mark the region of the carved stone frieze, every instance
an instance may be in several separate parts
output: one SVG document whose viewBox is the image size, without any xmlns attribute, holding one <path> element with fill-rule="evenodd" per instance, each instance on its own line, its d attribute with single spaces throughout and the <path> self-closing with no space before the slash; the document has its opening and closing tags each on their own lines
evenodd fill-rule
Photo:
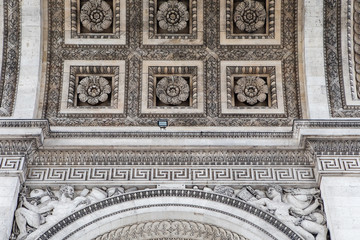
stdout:
<svg viewBox="0 0 360 240">
<path fill-rule="evenodd" d="M 313 188 L 308 189 L 290 188 L 283 188 L 278 185 L 269 186 L 265 189 L 260 187 L 256 189 L 246 185 L 226 186 L 205 187 L 191 186 L 179 188 L 164 188 L 140 190 L 136 187 L 105 187 L 81 188 L 76 191 L 70 185 L 62 185 L 59 190 L 32 188 L 25 187 L 20 198 L 20 203 L 15 215 L 17 227 L 13 233 L 19 239 L 48 239 L 75 221 L 108 207 L 142 198 L 155 198 L 161 196 L 182 197 L 204 199 L 224 204 L 241 209 L 266 221 L 292 239 L 301 239 L 299 235 L 308 240 L 313 239 L 325 240 L 327 235 L 326 220 L 320 198 L 320 190 Z M 137 226 L 148 231 L 146 235 L 152 240 L 154 233 L 158 238 L 160 233 L 155 234 L 161 225 L 161 234 L 165 234 L 163 238 L 180 237 L 178 232 L 183 232 L 184 238 L 188 234 L 195 238 L 197 234 L 204 233 L 204 223 L 195 223 L 191 221 L 178 219 L 173 219 L 169 221 L 164 220 L 136 223 Z M 136 229 L 132 226 L 123 226 L 110 232 L 96 237 L 96 239 L 107 239 L 111 236 L 124 238 L 129 237 L 129 231 Z M 218 233 L 216 239 L 222 236 L 226 239 L 245 239 L 242 237 L 223 228 L 223 235 Z M 212 232 L 219 227 L 207 225 L 207 236 L 212 236 Z M 66 239 L 82 228 L 70 232 Z M 178 231 L 184 227 L 189 229 L 185 231 Z M 243 217 L 234 215 L 233 217 L 241 219 Z M 94 224 L 98 218 L 88 224 Z M 144 235 L 139 235 L 140 239 L 144 239 Z M 136 237 L 132 231 L 132 238 Z M 203 230 L 198 232 L 199 227 Z"/>
<path fill-rule="evenodd" d="M 227 1 L 220 0 L 212 1 L 194 0 L 174 1 L 157 0 L 147 1 L 120 1 L 120 9 L 116 8 L 117 1 L 104 0 L 112 9 L 114 17 L 113 24 L 117 21 L 119 11 L 121 37 L 126 36 L 127 40 L 103 38 L 72 38 L 66 34 L 71 32 L 71 26 L 66 26 L 73 21 L 72 9 L 80 9 L 77 5 L 72 8 L 70 0 L 65 2 L 50 0 L 49 5 L 49 57 L 48 72 L 46 81 L 43 117 L 49 120 L 52 126 L 155 126 L 159 118 L 171 119 L 171 126 L 290 126 L 294 119 L 301 119 L 301 104 L 297 60 L 297 0 L 288 1 L 256 0 L 266 11 L 265 25 L 270 27 L 267 33 L 269 38 L 227 39 L 236 42 L 224 45 L 219 40 L 219 36 L 224 33 L 221 21 L 227 17 L 220 10 Z M 126 62 L 126 68 L 123 72 L 125 85 L 123 94 L 124 100 L 120 101 L 124 110 L 121 115 L 112 113 L 106 106 L 100 107 L 87 115 L 79 115 L 77 111 L 67 107 L 68 95 L 64 89 L 70 85 L 66 81 L 68 74 L 63 67 L 64 61 L 91 62 L 121 61 Z M 266 108 L 260 107 L 254 111 L 247 109 L 248 113 L 238 111 L 224 114 L 223 103 L 227 104 L 227 99 L 219 101 L 227 87 L 223 88 L 220 69 L 222 61 L 238 61 L 258 67 L 257 61 L 280 62 L 280 67 L 276 68 L 276 79 L 266 79 L 269 87 L 268 99 L 272 103 Z M 149 81 L 148 68 L 144 68 L 148 63 L 157 61 L 162 63 L 147 66 L 164 67 L 168 63 L 176 63 L 175 67 L 198 67 L 196 79 L 189 76 L 177 75 L 187 80 L 189 87 L 189 98 L 179 105 L 160 106 L 156 104 L 156 87 L 154 81 Z M 168 18 L 175 22 L 179 20 L 181 24 L 170 31 L 160 27 L 159 21 L 165 21 L 162 16 L 168 11 Z M 63 16 L 71 21 L 57 20 L 54 16 Z M 271 24 L 274 24 L 275 38 L 271 37 Z M 279 10 L 272 14 L 273 5 Z M 233 0 L 236 5 L 244 1 Z M 255 39 L 258 46 L 251 46 Z M 281 38 L 283 32 L 286 32 L 286 38 Z M 179 10 L 174 11 L 175 7 L 168 7 L 177 5 Z M 231 20 L 231 24 L 235 26 L 235 21 Z M 153 38 L 148 34 L 154 32 Z M 245 33 L 247 37 L 253 33 Z M 82 5 L 86 0 L 80 0 Z M 265 65 L 270 68 L 275 65 Z M 282 18 L 283 25 L 279 26 Z M 92 35 L 104 34 L 99 32 Z M 180 25 L 186 27 L 180 29 Z"/>
<path fill-rule="evenodd" d="M 21 2 L 14 0 L 3 1 L 3 10 L 1 7 L 0 11 L 3 11 L 3 19 L 0 19 L 1 23 L 4 28 L 2 33 L 3 35 L 1 45 L 2 49 L 3 48 L 0 52 L 1 56 L 0 57 L 0 70 L 1 68 L 0 77 L 0 117 L 8 117 L 12 115 L 14 106 L 19 74 L 21 37 Z"/>
</svg>

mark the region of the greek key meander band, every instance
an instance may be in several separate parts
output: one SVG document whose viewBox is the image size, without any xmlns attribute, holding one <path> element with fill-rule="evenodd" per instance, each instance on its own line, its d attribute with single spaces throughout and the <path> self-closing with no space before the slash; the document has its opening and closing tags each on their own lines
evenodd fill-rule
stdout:
<svg viewBox="0 0 360 240">
<path fill-rule="evenodd" d="M 201 182 L 210 181 L 225 182 L 229 183 L 234 182 L 248 182 L 252 181 L 263 182 L 315 182 L 315 175 L 313 166 L 193 166 L 94 166 L 30 166 L 27 171 L 26 176 L 27 182 L 58 182 L 105 181 L 130 182 L 134 182 L 138 183 L 151 181 L 157 183 L 166 181 L 187 182 Z M 320 156 L 317 162 L 317 172 L 320 174 L 337 174 L 342 173 L 356 174 L 360 173 L 360 156 L 343 156 L 339 157 L 333 156 Z M 0 156 L 0 174 L 3 173 L 9 174 L 23 172 L 25 164 L 25 157 L 21 156 Z"/>
<path fill-rule="evenodd" d="M 150 181 L 154 183 L 160 183 L 166 181 L 185 182 L 206 182 L 211 181 L 233 183 L 256 181 L 263 182 L 315 182 L 314 169 L 310 166 L 283 167 L 275 166 L 262 167 L 244 166 L 228 167 L 223 166 L 213 167 L 197 167 L 173 166 L 169 167 L 159 166 L 142 166 L 138 167 L 132 166 L 110 167 L 100 166 L 81 166 L 65 167 L 34 167 L 29 169 L 26 180 L 32 183 L 41 182 L 59 182 L 63 181 L 70 182 L 93 181 L 102 181 L 131 182 L 142 182 L 147 183 Z"/>
<path fill-rule="evenodd" d="M 326 157 L 319 157 L 317 163 L 318 161 L 318 172 L 321 173 L 340 173 L 338 172 L 345 173 L 360 173 L 360 157 L 358 156 L 337 157 L 333 156 L 330 156 Z"/>
</svg>

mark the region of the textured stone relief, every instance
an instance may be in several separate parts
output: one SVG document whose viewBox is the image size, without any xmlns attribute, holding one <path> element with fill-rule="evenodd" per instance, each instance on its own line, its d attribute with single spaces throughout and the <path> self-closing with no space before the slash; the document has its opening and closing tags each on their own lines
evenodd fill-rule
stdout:
<svg viewBox="0 0 360 240">
<path fill-rule="evenodd" d="M 124 76 L 125 66 L 125 62 L 117 61 L 104 61 L 102 62 L 92 61 L 90 65 L 86 65 L 86 61 L 65 61 L 64 66 L 64 73 L 62 93 L 61 114 L 69 114 L 69 113 L 81 115 L 82 114 L 111 113 L 119 115 L 124 112 L 124 101 L 125 81 Z"/>
<path fill-rule="evenodd" d="M 254 105 L 258 103 L 264 102 L 267 98 L 268 93 L 269 91 L 268 87 L 266 83 L 263 78 L 252 76 L 245 76 L 236 80 L 236 84 L 234 90 L 234 91 L 237 95 L 236 96 L 239 101 L 243 103 L 245 102 L 250 105 Z"/>
<path fill-rule="evenodd" d="M 278 185 L 270 186 L 264 192 L 263 188 L 255 189 L 249 186 L 234 186 L 234 187 L 218 185 L 214 187 L 209 187 L 187 186 L 198 192 L 213 193 L 222 195 L 248 203 L 275 217 L 283 224 L 307 240 L 316 239 L 321 240 L 325 240 L 327 233 L 326 222 L 319 194 L 321 192 L 315 188 L 310 189 L 288 188 L 284 189 Z M 69 224 L 66 218 L 75 212 L 91 204 L 95 204 L 108 198 L 138 191 L 138 187 L 131 187 L 126 189 L 122 187 L 93 187 L 91 190 L 86 188 L 75 192 L 73 187 L 65 185 L 60 187 L 60 191 L 54 191 L 49 188 L 45 190 L 41 189 L 31 189 L 25 188 L 20 199 L 19 207 L 15 212 L 17 229 L 13 233 L 13 238 L 24 240 L 37 238 L 54 225 L 58 225 L 59 220 L 64 219 L 61 222 Z M 111 233 L 126 237 L 129 233 L 124 226 L 122 228 L 114 230 Z M 160 221 L 157 223 L 163 223 L 168 230 L 163 232 L 169 235 L 176 234 L 170 230 L 171 224 Z M 185 193 L 185 186 L 183 189 L 174 190 L 174 194 Z M 108 239 L 110 233 L 101 236 L 95 239 Z M 156 229 L 148 228 L 151 236 L 156 233 Z M 87 211 L 80 211 L 77 217 L 86 214 Z M 153 221 L 142 224 L 153 225 Z M 171 222 L 176 222 L 176 220 L 171 220 Z M 190 232 L 185 231 L 187 235 Z M 237 235 L 230 235 L 234 237 Z"/>
<path fill-rule="evenodd" d="M 239 44 L 281 44 L 281 30 L 280 17 L 281 1 L 276 0 L 221 0 L 221 21 L 226 27 L 226 31 L 221 32 L 221 43 L 225 45 Z M 243 41 L 247 39 L 252 39 L 252 41 Z M 262 39 L 262 41 L 258 41 L 254 39 Z M 251 42 L 255 40 L 256 43 Z"/>
<path fill-rule="evenodd" d="M 354 6 L 353 7 L 353 31 L 354 55 L 355 69 L 354 67 L 355 73 L 355 77 L 356 81 L 355 85 L 357 98 L 360 99 L 360 1 L 358 0 L 354 0 L 356 1 L 353 1 Z"/>
<path fill-rule="evenodd" d="M 313 166 L 262 166 L 253 167 L 248 165 L 239 167 L 219 166 L 211 166 L 207 167 L 197 166 L 192 167 L 188 166 L 184 167 L 166 166 L 151 165 L 139 166 L 127 165 L 113 165 L 108 167 L 102 166 L 93 166 L 75 165 L 71 167 L 61 167 L 29 166 L 29 171 L 27 171 L 27 182 L 35 184 L 54 184 L 62 182 L 65 183 L 75 183 L 80 181 L 89 182 L 102 182 L 115 181 L 122 184 L 136 183 L 137 184 L 147 184 L 150 182 L 153 184 L 158 184 L 164 181 L 173 181 L 186 184 L 195 183 L 201 184 L 210 182 L 217 183 L 254 183 L 283 183 L 314 184 L 316 183 L 315 175 Z"/>
<path fill-rule="evenodd" d="M 166 220 L 162 221 L 146 222 L 131 225 L 119 228 L 103 235 L 97 237 L 93 240 L 115 240 L 113 239 L 129 240 L 133 239 L 136 240 L 169 239 L 183 239 L 206 240 L 247 240 L 246 238 L 228 230 L 213 225 L 190 221 L 182 220 L 172 221 L 174 220 Z M 139 229 L 145 229 L 140 234 Z"/>
<path fill-rule="evenodd" d="M 358 70 L 358 32 L 358 1 L 324 1 L 324 8 L 325 12 L 324 21 L 324 34 L 326 78 L 328 87 L 328 93 L 331 115 L 338 118 L 358 118 L 360 115 L 359 106 L 357 74 Z M 346 42 L 342 42 L 342 29 L 347 30 L 343 33 Z M 341 16 L 343 11 L 345 11 L 345 15 Z M 343 66 L 348 66 L 348 68 L 343 69 Z M 343 51 L 342 45 L 345 47 Z"/>
<path fill-rule="evenodd" d="M 202 33 L 198 33 L 202 30 L 203 23 L 202 22 L 203 17 L 202 6 L 202 0 L 148 0 L 144 2 L 144 9 L 148 9 L 144 15 L 144 32 L 144 44 L 164 43 L 165 44 L 186 44 L 189 39 L 193 43 L 201 44 L 202 40 Z M 186 41 L 167 41 L 166 39 L 180 39 Z M 156 41 L 157 39 L 162 39 L 162 41 Z M 151 39 L 156 40 L 154 41 L 148 41 Z"/>
<path fill-rule="evenodd" d="M 264 27 L 266 20 L 267 14 L 265 8 L 261 2 L 253 0 L 244 0 L 236 5 L 234 15 L 234 22 L 236 23 L 236 27 L 242 32 L 252 33 L 257 31 Z"/>
<path fill-rule="evenodd" d="M 277 185 L 267 187 L 266 191 L 256 190 L 249 186 L 236 190 L 230 187 L 224 186 L 216 186 L 213 191 L 220 194 L 232 197 L 237 197 L 263 210 L 272 214 L 278 219 L 307 240 L 327 240 L 327 232 L 326 221 L 320 196 L 320 191 L 316 189 L 308 189 L 290 188 L 284 189 L 278 185 Z M 207 188 L 203 190 L 211 191 L 212 190 Z"/>
<path fill-rule="evenodd" d="M 187 63 L 178 61 L 173 61 L 169 62 L 165 61 L 160 62 L 154 61 L 145 61 L 143 65 L 142 94 L 143 98 L 141 112 L 145 114 L 186 114 L 203 113 L 203 79 L 201 76 L 201 72 L 203 69 L 203 64 L 199 61 L 192 61 Z"/>
<path fill-rule="evenodd" d="M 21 240 L 24 239 L 35 239 L 41 231 L 57 223 L 65 217 L 71 214 L 87 205 L 100 201 L 108 197 L 119 195 L 124 193 L 124 189 L 120 187 L 109 188 L 105 190 L 95 187 L 90 190 L 85 188 L 75 198 L 75 192 L 73 187 L 68 185 L 63 185 L 56 194 L 49 188 L 45 190 L 39 189 L 33 189 L 30 193 L 26 193 L 26 188 L 21 197 L 19 207 L 15 213 L 15 218 L 17 226 L 19 230 L 17 239 Z"/>
<path fill-rule="evenodd" d="M 110 92 L 111 94 L 111 86 L 109 85 L 109 81 L 103 77 L 97 76 L 89 76 L 82 79 L 81 80 L 78 84 L 77 91 L 79 100 L 84 103 L 87 103 L 91 105 L 95 105 L 99 103 L 100 102 L 105 102 L 109 97 Z"/>
<path fill-rule="evenodd" d="M 65 0 L 65 18 L 68 19 L 65 23 L 65 43 L 70 44 L 119 44 L 117 45 L 125 44 L 126 39 L 125 35 L 126 29 L 126 0 Z"/>
<path fill-rule="evenodd" d="M 19 73 L 21 42 L 21 19 L 21 5 L 19 1 L 13 0 L 9 0 L 7 1 L 2 1 L 5 3 L 3 5 L 4 9 L 1 8 L 0 11 L 3 11 L 3 15 L 4 19 L 0 19 L 1 23 L 4 27 L 3 36 L 3 42 L 1 42 L 2 51 L 0 51 L 1 56 L 0 59 L 0 70 L 1 68 L 0 77 L 0 117 L 8 117 L 12 115 L 15 101 L 15 97 L 17 86 Z"/>
<path fill-rule="evenodd" d="M 156 90 L 156 95 L 161 102 L 168 105 L 179 105 L 188 100 L 190 91 L 189 83 L 182 77 L 180 76 L 169 76 L 171 77 L 167 77 L 161 78 L 161 80 L 157 83 Z"/>
<path fill-rule="evenodd" d="M 221 13 L 224 8 L 222 0 L 210 1 L 197 0 L 159 1 L 120 1 L 120 26 L 121 36 L 128 36 L 127 41 L 123 42 L 106 38 L 97 39 L 83 38 L 72 38 L 66 35 L 72 29 L 67 27 L 68 22 L 52 21 L 53 16 L 64 16 L 70 20 L 71 3 L 51 0 L 49 4 L 50 29 L 49 42 L 50 57 L 48 67 L 49 71 L 45 92 L 44 118 L 49 119 L 51 125 L 64 126 L 87 126 L 91 125 L 114 126 L 156 126 L 158 118 L 167 118 L 172 126 L 290 126 L 294 119 L 301 119 L 301 111 L 299 81 L 297 73 L 297 1 L 274 1 L 275 8 L 280 10 L 272 14 L 272 1 L 256 0 L 266 10 L 266 19 L 263 27 L 255 26 L 261 29 L 269 26 L 274 22 L 275 38 L 227 39 L 233 41 L 225 46 L 218 38 L 225 32 L 221 21 L 226 19 L 226 14 Z M 124 89 L 118 95 L 125 97 L 117 103 L 123 107 L 118 115 L 109 103 L 98 103 L 96 111 L 85 111 L 85 106 L 69 107 L 69 94 L 65 93 L 67 88 L 71 90 L 72 86 L 67 83 L 69 76 L 63 64 L 69 61 L 74 61 L 73 66 L 92 66 L 83 62 L 100 61 L 126 61 L 126 69 L 119 72 L 124 74 L 124 84 L 118 90 Z M 221 68 L 224 61 L 228 62 L 239 61 L 233 66 L 260 68 L 265 67 L 269 69 L 259 77 L 265 81 L 268 88 L 267 98 L 262 102 L 264 94 L 260 94 L 256 104 L 251 106 L 252 100 L 242 102 L 238 100 L 237 94 L 242 101 L 244 94 L 234 91 L 235 80 L 231 80 L 232 87 L 229 99 L 227 78 L 223 79 Z M 164 77 L 182 77 L 189 86 L 189 97 L 177 104 L 168 104 L 173 100 L 164 100 L 166 94 L 157 92 L 157 86 L 164 86 L 159 81 Z M 151 79 L 152 67 L 165 67 L 170 63 L 177 63 L 170 66 L 186 69 L 197 68 L 197 73 L 182 74 L 166 73 Z M 165 21 L 163 17 L 166 11 L 176 26 L 165 29 L 160 28 L 160 21 Z M 179 96 L 177 88 L 170 88 L 168 94 Z M 116 8 L 107 1 L 114 14 L 113 25 L 116 20 Z M 255 87 L 247 90 L 249 96 L 254 94 Z M 115 89 L 112 89 L 107 101 L 115 95 Z M 235 0 L 235 6 L 242 3 L 254 3 Z M 262 11 L 257 3 L 254 11 Z M 282 18 L 286 19 L 281 26 L 277 27 Z M 275 66 L 275 77 L 270 71 Z M 237 28 L 233 18 L 230 23 Z M 283 32 L 286 32 L 286 38 L 281 38 Z M 181 10 L 170 10 L 176 6 Z M 174 101 L 179 102 L 179 98 L 175 96 Z M 129 26 L 124 31 L 121 26 Z M 251 19 L 251 10 L 247 17 Z M 246 32 L 246 36 L 254 34 Z M 181 95 L 181 99 L 185 99 L 185 95 Z M 257 46 L 251 46 L 256 41 Z M 62 84 L 58 79 L 64 79 Z M 151 39 L 151 32 L 155 33 Z M 244 76 L 237 76 L 238 80 Z M 163 10 L 158 11 L 161 5 Z M 270 43 L 266 40 L 276 41 Z M 181 21 L 176 25 L 175 21 Z M 187 35 L 182 31 L 188 31 Z M 79 101 L 82 104 L 89 104 Z"/>
<path fill-rule="evenodd" d="M 280 69 L 280 63 L 275 66 L 269 66 L 265 63 L 257 66 L 242 62 L 230 62 L 224 61 L 221 68 L 222 84 L 222 100 L 227 102 L 222 102 L 222 112 L 225 114 L 245 114 L 250 112 L 253 113 L 278 113 L 279 118 L 283 112 L 284 114 L 284 101 L 282 91 L 282 84 L 279 78 L 281 78 Z"/>
<path fill-rule="evenodd" d="M 87 29 L 90 33 L 92 32 L 99 33 L 97 32 L 102 32 L 106 30 L 112 25 L 113 19 L 113 12 L 110 5 L 105 1 L 103 0 L 88 0 L 88 1 L 84 3 L 81 7 L 80 14 L 80 21 L 82 26 Z"/>
<path fill-rule="evenodd" d="M 180 2 L 177 0 L 169 0 L 165 2 L 164 2 L 159 5 L 156 17 L 159 27 L 164 30 L 171 33 L 176 33 L 182 30 L 188 26 L 189 16 L 189 12 L 187 7 L 184 3 Z"/>
</svg>

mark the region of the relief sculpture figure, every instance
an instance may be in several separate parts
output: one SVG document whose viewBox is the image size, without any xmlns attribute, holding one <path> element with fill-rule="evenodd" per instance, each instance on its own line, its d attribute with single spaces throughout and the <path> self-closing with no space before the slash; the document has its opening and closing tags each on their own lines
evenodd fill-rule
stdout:
<svg viewBox="0 0 360 240">
<path fill-rule="evenodd" d="M 23 207 L 18 208 L 15 214 L 17 226 L 18 226 L 20 233 L 17 239 L 21 240 L 27 238 L 28 234 L 27 229 L 27 225 L 35 229 L 39 230 L 40 226 L 44 225 L 48 226 L 56 223 L 63 218 L 69 215 L 79 209 L 83 207 L 89 203 L 88 199 L 83 196 L 79 196 L 74 199 L 74 188 L 70 186 L 62 186 L 59 191 L 60 192 L 60 196 L 58 200 L 52 199 L 46 191 L 39 189 L 35 189 L 30 192 L 30 198 L 37 199 L 39 203 L 30 203 L 24 196 L 23 201 Z M 36 230 L 35 231 L 32 235 L 36 235 Z"/>
<path fill-rule="evenodd" d="M 254 205 L 265 211 L 267 211 L 271 213 L 290 228 L 299 234 L 307 240 L 326 240 L 327 229 L 325 225 L 323 214 L 317 211 L 320 205 L 320 198 L 313 195 L 318 193 L 318 190 L 312 189 L 298 189 L 284 190 L 285 194 L 280 186 L 272 186 L 267 189 L 266 193 L 267 197 L 256 200 L 249 201 L 249 203 Z"/>
</svg>

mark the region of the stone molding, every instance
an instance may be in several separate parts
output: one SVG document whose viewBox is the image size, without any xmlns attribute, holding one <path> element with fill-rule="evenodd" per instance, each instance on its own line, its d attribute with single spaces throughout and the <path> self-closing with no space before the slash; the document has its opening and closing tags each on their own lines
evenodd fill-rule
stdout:
<svg viewBox="0 0 360 240">
<path fill-rule="evenodd" d="M 352 33 L 350 28 L 354 25 L 353 20 L 352 13 L 357 14 L 358 9 L 348 9 L 357 5 L 357 1 L 353 4 L 349 4 L 353 1 L 348 0 L 342 1 L 330 1 L 324 0 L 324 49 L 326 77 L 330 110 L 332 117 L 341 118 L 360 118 L 360 110 L 359 100 L 357 98 L 358 85 L 352 71 L 357 64 L 353 59 L 354 52 L 357 47 L 353 42 L 357 41 L 357 35 Z M 348 70 L 343 68 L 343 64 L 348 66 Z M 342 36 L 346 39 L 342 42 Z M 341 45 L 346 46 L 342 50 Z"/>
<path fill-rule="evenodd" d="M 360 172 L 360 157 L 358 156 L 322 156 L 317 158 L 317 163 L 316 167 L 317 175 L 318 180 L 321 181 L 322 176 L 335 176 L 354 175 L 359 176 Z"/>
<path fill-rule="evenodd" d="M 94 240 L 111 240 L 115 238 L 125 240 L 138 240 L 155 239 L 178 239 L 211 240 L 247 240 L 246 238 L 226 229 L 221 228 L 214 225 L 204 224 L 200 222 L 196 222 L 183 220 L 162 220 L 164 221 L 159 221 L 139 223 L 127 226 L 125 226 L 107 233 L 101 236 L 96 237 Z M 144 231 L 139 232 L 139 229 L 144 229 Z"/>
<path fill-rule="evenodd" d="M 21 182 L 25 182 L 25 167 L 26 165 L 24 156 L 0 156 L 0 176 L 15 176 L 19 177 Z"/>
<path fill-rule="evenodd" d="M 30 185 L 48 184 L 55 185 L 62 183 L 87 185 L 92 183 L 97 184 L 101 183 L 108 184 L 135 184 L 160 184 L 164 182 L 170 182 L 178 184 L 254 184 L 268 184 L 272 183 L 283 184 L 305 184 L 312 185 L 316 184 L 314 171 L 312 166 L 225 166 L 134 166 L 125 166 L 29 166 L 27 174 L 27 184 Z"/>
<path fill-rule="evenodd" d="M 21 2 L 17 0 L 7 0 L 9 1 L 4 1 L 3 5 L 4 9 L 0 9 L 0 11 L 4 11 L 4 19 L 0 20 L 5 22 L 4 23 L 3 51 L 2 62 L 0 61 L 1 76 L 0 87 L 0 117 L 7 117 L 12 116 L 13 112 L 17 87 L 18 82 L 19 74 L 21 43 Z"/>
<path fill-rule="evenodd" d="M 184 131 L 180 132 L 172 131 L 159 131 L 155 132 L 145 131 L 113 131 L 109 132 L 101 131 L 93 131 L 94 129 L 90 131 L 51 131 L 49 121 L 47 120 L 10 120 L 0 120 L 0 128 L 37 128 L 41 129 L 44 138 L 92 138 L 96 137 L 109 138 L 116 138 L 120 137 L 124 138 L 152 138 L 165 137 L 188 138 L 252 138 L 281 139 L 302 138 L 300 131 L 304 129 L 339 129 L 343 128 L 348 129 L 360 129 L 360 121 L 354 120 L 350 121 L 334 120 L 294 120 L 291 131 L 268 132 L 264 131 L 255 132 L 251 131 L 226 132 L 224 131 Z M 333 140 L 337 142 L 343 142 L 343 140 Z M 320 140 L 324 142 L 328 140 Z M 350 137 L 350 142 L 352 141 Z"/>
</svg>

